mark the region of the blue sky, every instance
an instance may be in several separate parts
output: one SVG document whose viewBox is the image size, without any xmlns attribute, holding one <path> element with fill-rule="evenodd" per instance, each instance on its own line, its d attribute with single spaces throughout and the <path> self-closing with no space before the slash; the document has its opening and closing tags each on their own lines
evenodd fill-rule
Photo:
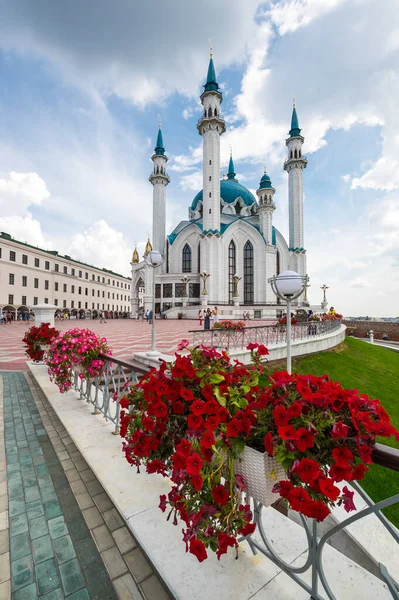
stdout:
<svg viewBox="0 0 399 600">
<path fill-rule="evenodd" d="M 218 79 L 224 90 L 223 110 L 228 128 L 221 140 L 222 162 L 227 164 L 231 144 L 239 180 L 253 191 L 257 188 L 265 160 L 276 191 L 275 225 L 286 235 L 288 230 L 287 176 L 282 168 L 294 94 L 309 164 L 304 173 L 305 207 L 305 244 L 307 248 L 311 301 L 321 301 L 320 284 L 328 283 L 328 300 L 346 314 L 396 315 L 399 286 L 399 33 L 399 18 L 395 0 L 384 0 L 384 12 L 377 0 L 282 0 L 275 2 L 207 0 L 168 3 L 92 0 L 58 3 L 0 0 L 0 229 L 39 246 L 58 249 L 91 263 L 127 273 L 135 240 L 141 250 L 151 229 L 152 189 L 148 181 L 157 127 L 157 114 L 161 114 L 171 182 L 167 189 L 169 231 L 187 215 L 187 208 L 201 185 L 201 140 L 195 126 L 200 114 L 199 96 L 209 60 L 208 38 L 212 38 Z"/>
</svg>

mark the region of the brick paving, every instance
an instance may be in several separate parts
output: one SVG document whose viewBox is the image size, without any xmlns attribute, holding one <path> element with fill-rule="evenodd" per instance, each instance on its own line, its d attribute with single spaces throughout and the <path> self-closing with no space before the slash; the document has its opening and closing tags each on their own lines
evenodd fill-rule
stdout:
<svg viewBox="0 0 399 600">
<path fill-rule="evenodd" d="M 78 320 L 72 319 L 56 323 L 56 327 L 63 332 L 75 327 L 87 328 L 106 337 L 116 357 L 127 360 L 132 360 L 136 352 L 145 351 L 151 347 L 151 326 L 144 321 L 140 321 L 124 319 L 110 320 L 105 324 L 101 324 L 98 320 Z M 27 359 L 24 353 L 22 339 L 27 328 L 26 323 L 16 322 L 9 325 L 0 325 L 0 370 L 26 370 L 26 363 Z M 198 320 L 170 320 L 156 320 L 157 342 L 157 349 L 168 354 L 173 354 L 179 342 L 183 339 L 192 340 L 192 335 L 187 332 L 193 329 L 199 329 Z M 265 325 L 265 321 L 249 321 L 248 326 Z"/>
<path fill-rule="evenodd" d="M 170 600 L 170 596 L 128 529 L 109 497 L 87 464 L 31 375 L 20 372 L 2 372 L 0 378 L 0 600 L 64 600 L 114 600 Z"/>
</svg>

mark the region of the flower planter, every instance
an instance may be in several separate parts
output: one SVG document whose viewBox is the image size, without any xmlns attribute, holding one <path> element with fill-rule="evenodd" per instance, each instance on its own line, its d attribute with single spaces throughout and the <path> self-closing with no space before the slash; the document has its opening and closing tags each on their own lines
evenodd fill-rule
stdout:
<svg viewBox="0 0 399 600">
<path fill-rule="evenodd" d="M 286 475 L 280 463 L 277 462 L 275 458 L 269 456 L 267 452 L 262 453 L 246 445 L 245 448 L 239 459 L 235 460 L 235 473 L 242 476 L 246 485 L 246 492 L 257 501 L 261 503 L 266 507 L 269 506 L 278 499 L 278 495 L 272 492 L 274 485 L 280 480 L 286 479 Z"/>
</svg>

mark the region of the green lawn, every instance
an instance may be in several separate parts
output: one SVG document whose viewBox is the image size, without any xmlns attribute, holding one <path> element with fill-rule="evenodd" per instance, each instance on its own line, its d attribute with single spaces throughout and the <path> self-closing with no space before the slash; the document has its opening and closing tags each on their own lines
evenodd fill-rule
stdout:
<svg viewBox="0 0 399 600">
<path fill-rule="evenodd" d="M 372 398 L 378 398 L 388 412 L 395 427 L 399 430 L 399 395 L 398 391 L 399 373 L 399 353 L 377 346 L 373 346 L 349 336 L 345 342 L 333 350 L 293 360 L 293 371 L 303 374 L 310 373 L 317 375 L 328 374 L 332 380 L 340 382 L 343 387 L 351 389 L 356 389 Z M 399 492 L 399 472 L 392 471 L 378 465 L 372 465 L 369 472 L 361 483 L 362 486 L 374 501 L 379 501 Z M 385 515 L 399 528 L 399 503 L 384 511 Z M 387 439 L 381 438 L 379 442 L 398 448 L 399 444 L 394 438 Z"/>
</svg>

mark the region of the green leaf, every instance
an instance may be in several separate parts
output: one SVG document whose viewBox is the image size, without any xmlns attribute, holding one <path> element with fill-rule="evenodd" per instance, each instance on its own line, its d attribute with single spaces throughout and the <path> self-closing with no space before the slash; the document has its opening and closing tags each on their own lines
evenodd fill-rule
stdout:
<svg viewBox="0 0 399 600">
<path fill-rule="evenodd" d="M 248 385 L 243 385 L 241 388 L 242 392 L 245 394 L 246 394 L 250 391 L 251 387 Z"/>
<path fill-rule="evenodd" d="M 200 378 L 204 377 L 205 373 L 205 371 L 197 371 L 196 374 L 196 376 Z"/>
<path fill-rule="evenodd" d="M 216 397 L 220 405 L 224 407 L 226 406 L 226 399 L 221 393 L 218 387 L 214 391 Z"/>
<path fill-rule="evenodd" d="M 217 374 L 212 374 L 209 379 L 211 383 L 217 384 L 220 383 L 225 380 L 225 377 L 223 375 Z"/>
<path fill-rule="evenodd" d="M 267 385 L 269 380 L 268 376 L 264 374 L 260 374 L 258 384 L 261 389 L 263 389 L 268 386 Z"/>
<path fill-rule="evenodd" d="M 236 438 L 234 445 L 238 452 L 243 452 L 245 447 L 245 440 L 241 438 Z"/>
</svg>

